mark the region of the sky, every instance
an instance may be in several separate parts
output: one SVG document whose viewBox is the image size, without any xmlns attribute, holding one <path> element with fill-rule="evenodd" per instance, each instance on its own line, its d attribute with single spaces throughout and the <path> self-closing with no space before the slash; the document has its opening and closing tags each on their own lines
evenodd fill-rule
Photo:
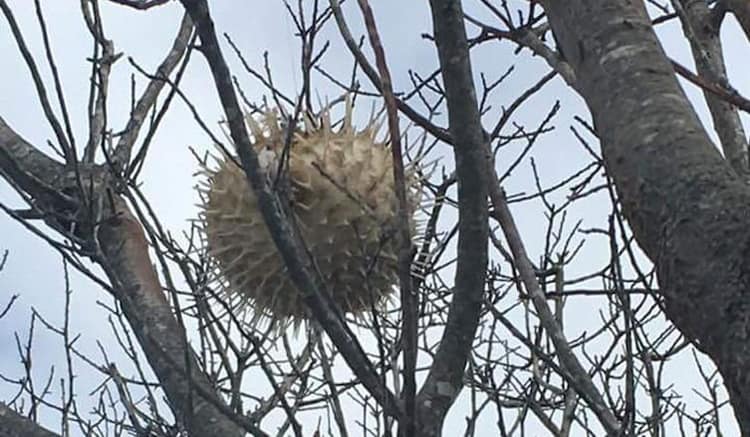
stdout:
<svg viewBox="0 0 750 437">
<path fill-rule="evenodd" d="M 0 251 L 9 250 L 8 262 L 0 274 L 0 309 L 13 294 L 20 295 L 10 313 L 0 321 L 0 374 L 20 375 L 15 332 L 23 344 L 27 339 L 32 308 L 53 324 L 62 323 L 65 298 L 61 257 L 44 242 L 5 215 L 0 215 Z M 194 121 L 186 105 L 175 101 L 156 136 L 141 178 L 144 191 L 166 227 L 178 235 L 197 214 L 195 186 L 197 165 L 187 146 L 210 151 L 212 142 Z M 106 35 L 115 42 L 115 50 L 124 54 L 112 70 L 109 106 L 110 127 L 123 128 L 128 116 L 131 74 L 140 90 L 146 82 L 128 63 L 128 58 L 147 71 L 154 71 L 175 36 L 183 12 L 176 1 L 143 13 L 103 1 L 101 5 Z M 210 1 L 217 30 L 231 36 L 251 65 L 262 68 L 265 51 L 277 86 L 292 95 L 301 85 L 298 42 L 293 35 L 293 25 L 280 2 L 269 0 L 251 3 L 240 0 Z M 86 112 L 92 42 L 79 11 L 79 2 L 71 0 L 41 1 L 78 143 L 87 136 Z M 409 90 L 409 70 L 428 76 L 438 65 L 434 46 L 420 35 L 431 32 L 430 14 L 426 2 L 373 2 L 374 9 L 396 90 Z M 588 119 L 584 103 L 557 77 L 516 114 L 516 123 L 532 126 L 538 124 L 558 99 L 564 108 L 554 121 L 556 134 L 544 137 L 531 153 L 545 182 L 557 181 L 580 167 L 587 154 L 574 141 L 568 129 L 576 114 Z M 0 26 L 0 51 L 3 55 L 3 69 L 0 84 L 0 115 L 31 144 L 44 145 L 53 135 L 43 115 L 31 81 L 4 20 Z M 516 54 L 511 43 L 487 43 L 471 54 L 478 85 L 480 71 L 492 78 L 514 65 L 514 71 L 493 96 L 494 107 L 487 120 L 548 71 L 544 62 L 525 51 Z M 110 296 L 76 272 L 71 272 L 71 331 L 82 334 L 76 345 L 83 351 L 98 356 L 97 340 L 109 345 L 115 341 L 108 327 L 107 315 L 98 303 L 111 304 Z M 223 117 L 206 64 L 196 52 L 181 87 L 216 134 Z M 724 40 L 731 84 L 743 95 L 750 95 L 750 77 L 745 72 L 748 43 L 731 17 L 724 27 Z M 545 220 L 538 205 L 513 206 L 520 229 L 532 258 L 543 250 Z M 63 346 L 58 338 L 36 326 L 34 374 L 43 380 L 51 364 L 59 365 Z M 329 24 L 320 36 L 332 43 L 321 64 L 334 76 L 347 79 L 353 63 L 334 27 Z M 32 53 L 43 66 L 43 48 L 31 0 L 9 0 Z M 684 65 L 693 66 L 688 49 L 676 22 L 658 28 L 667 53 Z M 609 255 L 606 240 L 587 242 L 585 257 L 566 274 L 572 277 L 606 263 Z M 577 204 L 568 223 L 583 219 L 584 226 L 605 223 L 608 206 L 597 198 Z M 224 53 L 250 101 L 260 101 L 267 90 L 245 73 L 226 43 Z M 588 302 L 571 304 L 567 334 L 572 337 L 592 327 Z M 505 184 L 510 194 L 529 190 L 533 183 L 527 162 Z M 337 97 L 342 92 L 318 73 L 313 74 L 315 93 L 323 101 Z M 700 92 L 690 85 L 684 86 L 711 135 L 715 139 Z M 24 206 L 6 183 L 0 181 L 0 201 L 15 208 Z M 446 435 L 463 431 L 464 422 L 459 407 L 446 424 Z M 361 17 L 351 3 L 344 9 L 355 34 L 362 35 Z M 81 394 L 90 392 L 100 380 L 83 372 L 78 381 Z M 473 2 L 464 2 L 468 13 L 485 17 L 487 12 Z M 444 145 L 436 151 L 450 168 L 450 150 Z M 498 160 L 509 159 L 520 149 L 511 147 L 500 153 Z M 0 382 L 0 399 L 7 399 L 13 392 Z M 57 418 L 50 413 L 42 420 L 55 430 Z M 44 77 L 49 80 L 49 70 L 44 66 Z M 686 377 L 685 385 L 698 383 Z M 363 80 L 364 89 L 373 89 Z"/>
</svg>

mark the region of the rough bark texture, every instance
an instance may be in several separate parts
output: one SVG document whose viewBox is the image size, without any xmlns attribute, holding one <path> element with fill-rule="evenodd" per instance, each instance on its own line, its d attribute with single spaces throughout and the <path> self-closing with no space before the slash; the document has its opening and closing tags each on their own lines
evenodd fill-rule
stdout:
<svg viewBox="0 0 750 437">
<path fill-rule="evenodd" d="M 12 410 L 2 403 L 0 403 L 0 437 L 59 437 L 59 435 L 51 432 L 43 428 L 34 422 Z"/>
<path fill-rule="evenodd" d="M 45 155 L 39 152 L 31 145 L 13 131 L 6 123 L 4 119 L 0 116 L 0 175 L 7 179 L 26 192 L 33 193 L 37 196 L 46 194 L 51 195 L 55 191 L 53 181 L 50 177 L 58 172 L 60 165 Z"/>
<path fill-rule="evenodd" d="M 454 291 L 446 327 L 430 371 L 417 399 L 418 430 L 422 436 L 440 436 L 445 415 L 463 386 L 464 369 L 472 347 L 482 305 L 487 262 L 488 220 L 488 204 L 487 151 L 477 103 L 460 0 L 432 0 L 430 4 L 432 11 L 434 34 L 439 56 L 448 109 L 450 131 L 453 141 L 458 184 L 459 224 L 458 256 Z"/>
<path fill-rule="evenodd" d="M 117 297 L 132 328 L 173 409 L 192 435 L 201 436 L 225 435 L 230 436 L 244 435 L 244 431 L 216 407 L 225 404 L 215 393 L 206 375 L 202 371 L 185 337 L 185 330 L 177 322 L 163 292 L 156 272 L 148 255 L 148 245 L 141 225 L 120 199 L 116 199 L 117 216 L 105 222 L 99 233 L 99 242 L 106 261 L 105 269 L 116 291 Z"/>
<path fill-rule="evenodd" d="M 683 26 L 686 36 L 691 44 L 691 48 L 697 71 L 699 75 L 717 84 L 726 85 L 728 81 L 719 29 L 715 23 L 712 12 L 704 0 L 681 0 L 684 12 L 683 21 Z M 750 169 L 748 165 L 748 145 L 745 131 L 742 125 L 737 107 L 704 89 L 704 95 L 711 115 L 715 130 L 720 140 L 725 157 L 735 171 L 747 180 L 750 175 Z"/>
<path fill-rule="evenodd" d="M 30 207 L 51 226 L 64 234 L 64 238 L 76 241 L 81 255 L 89 256 L 103 268 L 110 280 L 109 289 L 116 297 L 154 372 L 157 376 L 176 418 L 194 436 L 244 435 L 246 431 L 256 435 L 265 435 L 244 417 L 236 415 L 216 393 L 186 340 L 184 331 L 165 296 L 148 252 L 148 246 L 142 226 L 128 209 L 117 188 L 122 183 L 116 182 L 109 165 L 93 165 L 94 149 L 100 142 L 93 141 L 91 151 L 85 154 L 82 162 L 76 162 L 75 154 L 66 153 L 66 164 L 59 163 L 40 152 L 39 148 L 26 142 L 0 118 L 0 174 L 17 190 L 28 196 Z M 164 81 L 156 79 L 149 84 L 132 113 L 124 135 L 120 137 L 115 154 L 123 165 L 128 162 L 139 131 L 164 85 Z M 183 19 L 173 45 L 156 73 L 167 78 L 184 55 L 193 27 L 187 14 Z M 37 69 L 19 32 L 15 32 L 16 40 L 33 77 L 38 77 Z M 91 132 L 91 138 L 97 138 L 104 123 L 103 115 L 96 110 L 89 125 L 98 127 Z M 50 106 L 44 84 L 39 79 L 35 83 L 44 109 Z M 52 111 L 44 111 L 52 126 L 60 126 Z M 6 18 L 14 24 L 10 9 L 2 3 Z M 64 134 L 57 133 L 58 143 L 66 142 Z M 102 67 L 101 76 L 107 75 L 110 69 Z M 0 427 L 9 418 L 0 417 Z"/>
<path fill-rule="evenodd" d="M 733 13 L 737 19 L 750 42 L 750 3 L 746 0 L 727 0 L 725 4 Z"/>
<path fill-rule="evenodd" d="M 167 396 L 175 414 L 195 436 L 227 435 L 235 436 L 244 435 L 244 430 L 231 419 L 231 411 L 213 390 L 184 337 L 184 331 L 178 323 L 165 297 L 148 253 L 148 246 L 141 226 L 107 182 L 107 168 L 80 166 L 78 170 L 84 181 L 93 181 L 94 204 L 100 205 L 102 218 L 107 218 L 95 231 L 86 224 L 92 220 L 77 215 L 75 208 L 81 204 L 73 171 L 47 157 L 23 139 L 0 118 L 0 175 L 31 197 L 42 211 L 55 212 L 55 215 L 47 215 L 49 224 L 57 229 L 68 228 L 57 221 L 52 221 L 54 217 L 68 217 L 72 220 L 79 219 L 77 237 L 91 243 L 96 236 L 100 251 L 94 258 L 107 273 L 113 290 L 124 312 Z M 244 425 L 258 435 L 263 434 L 248 423 Z M 109 199 L 113 200 L 116 205 L 109 205 Z"/>
<path fill-rule="evenodd" d="M 599 135 L 608 171 L 614 179 L 626 215 L 640 245 L 656 265 L 667 315 L 681 331 L 712 358 L 722 374 L 743 435 L 750 435 L 750 336 L 750 209 L 750 190 L 712 144 L 679 84 L 650 24 L 642 1 L 548 0 L 545 4 L 551 26 L 562 49 L 576 73 L 577 87 L 589 106 Z"/>
</svg>

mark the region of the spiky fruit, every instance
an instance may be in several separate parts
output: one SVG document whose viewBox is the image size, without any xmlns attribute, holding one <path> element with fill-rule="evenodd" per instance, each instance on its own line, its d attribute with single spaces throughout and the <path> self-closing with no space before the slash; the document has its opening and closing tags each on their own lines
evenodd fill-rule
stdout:
<svg viewBox="0 0 750 437">
<path fill-rule="evenodd" d="M 361 131 L 354 130 L 351 121 L 351 106 L 347 104 L 346 114 L 340 128 L 332 129 L 329 115 L 325 114 L 317 128 L 310 122 L 293 136 L 285 172 L 292 215 L 334 301 L 343 312 L 358 314 L 382 303 L 397 282 L 397 245 L 394 238 L 397 202 L 394 187 L 391 152 L 387 144 L 375 140 L 379 124 L 373 120 Z M 301 321 L 308 317 L 306 306 L 291 281 L 263 220 L 255 195 L 249 187 L 243 170 L 233 160 L 223 157 L 214 169 L 206 168 L 207 179 L 203 188 L 203 224 L 208 252 L 215 261 L 226 295 L 233 303 L 248 307 L 256 316 L 265 315 L 273 321 Z M 257 121 L 251 117 L 247 119 L 261 163 L 269 174 L 275 173 L 284 147 L 284 131 L 274 112 L 268 112 Z M 410 215 L 414 212 L 417 200 L 413 172 L 410 171 Z"/>
</svg>

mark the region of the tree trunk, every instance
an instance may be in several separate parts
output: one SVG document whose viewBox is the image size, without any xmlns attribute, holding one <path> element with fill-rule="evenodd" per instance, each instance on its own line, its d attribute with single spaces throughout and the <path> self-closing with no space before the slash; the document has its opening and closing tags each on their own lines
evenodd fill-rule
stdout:
<svg viewBox="0 0 750 437">
<path fill-rule="evenodd" d="M 592 114 L 609 174 L 613 177 L 623 208 L 639 244 L 656 265 L 666 313 L 679 329 L 714 360 L 723 377 L 743 435 L 750 434 L 750 327 L 750 188 L 737 176 L 712 143 L 680 86 L 657 38 L 641 1 L 547 0 L 545 5 L 553 31 L 564 55 L 576 73 L 576 88 L 583 96 Z"/>
</svg>

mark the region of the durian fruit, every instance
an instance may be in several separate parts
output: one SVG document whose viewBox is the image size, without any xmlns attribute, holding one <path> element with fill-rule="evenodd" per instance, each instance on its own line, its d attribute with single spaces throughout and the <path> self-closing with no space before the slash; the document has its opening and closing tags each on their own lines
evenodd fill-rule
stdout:
<svg viewBox="0 0 750 437">
<path fill-rule="evenodd" d="M 352 107 L 347 98 L 345 115 L 339 126 L 332 127 L 329 112 L 325 112 L 317 123 L 305 118 L 304 127 L 294 133 L 280 180 L 284 183 L 290 202 L 289 211 L 324 280 L 333 300 L 343 312 L 357 316 L 384 303 L 397 285 L 396 201 L 391 150 L 388 144 L 376 139 L 380 123 L 372 117 L 365 129 L 356 130 L 352 124 Z M 214 261 L 226 296 L 234 305 L 249 309 L 254 315 L 254 323 L 266 316 L 272 322 L 292 322 L 296 324 L 309 318 L 306 306 L 285 270 L 285 266 L 265 225 L 254 194 L 248 185 L 244 172 L 233 159 L 223 156 L 215 168 L 205 168 L 206 179 L 202 190 L 203 204 L 201 217 L 208 253 Z M 250 116 L 245 117 L 260 161 L 272 183 L 284 153 L 285 129 L 273 110 L 256 119 Z M 407 168 L 409 214 L 412 219 L 419 199 L 415 165 Z"/>
</svg>

